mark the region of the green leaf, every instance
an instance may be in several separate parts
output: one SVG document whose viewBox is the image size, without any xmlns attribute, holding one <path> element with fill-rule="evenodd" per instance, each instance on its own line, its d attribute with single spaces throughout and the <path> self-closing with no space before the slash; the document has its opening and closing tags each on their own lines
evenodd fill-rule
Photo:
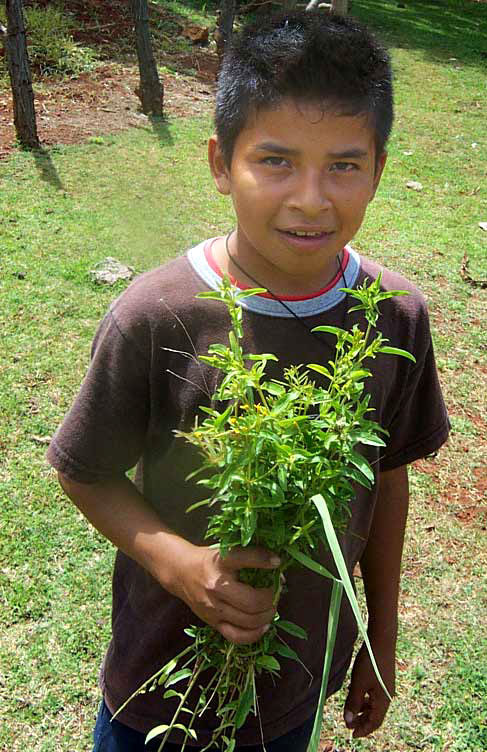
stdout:
<svg viewBox="0 0 487 752">
<path fill-rule="evenodd" d="M 287 490 L 287 470 L 285 466 L 281 464 L 278 468 L 278 477 L 279 483 L 284 492 Z"/>
<path fill-rule="evenodd" d="M 367 460 L 361 455 L 359 453 L 352 450 L 349 455 L 349 460 L 355 467 L 359 469 L 362 474 L 372 483 L 376 480 L 373 472 Z"/>
<path fill-rule="evenodd" d="M 355 298 L 360 299 L 362 298 L 362 291 L 359 287 L 359 289 L 342 287 L 339 291 L 344 292 L 351 296 Z"/>
<path fill-rule="evenodd" d="M 189 678 L 192 674 L 192 669 L 181 669 L 174 674 L 169 677 L 165 683 L 165 687 L 169 687 L 175 684 L 184 679 Z"/>
<path fill-rule="evenodd" d="M 210 504 L 211 500 L 212 499 L 209 498 L 205 499 L 195 503 L 186 509 L 186 513 L 189 513 L 200 507 Z M 206 482 L 205 480 L 204 483 Z"/>
<path fill-rule="evenodd" d="M 148 744 L 151 740 L 160 735 L 166 732 L 169 728 L 169 724 L 163 724 L 153 728 L 147 735 L 145 740 L 145 744 Z"/>
<path fill-rule="evenodd" d="M 364 310 L 367 308 L 367 304 L 365 302 L 364 304 L 360 304 L 352 307 L 348 309 L 348 313 Z"/>
<path fill-rule="evenodd" d="M 355 481 L 366 488 L 371 489 L 373 485 L 368 479 L 365 475 L 355 468 L 351 467 L 344 467 L 342 471 L 342 475 Z"/>
<path fill-rule="evenodd" d="M 175 668 L 177 665 L 178 661 L 175 657 L 167 663 L 163 668 L 159 677 L 158 678 L 158 684 L 162 685 Z"/>
<path fill-rule="evenodd" d="M 270 489 L 272 498 L 279 506 L 284 504 L 286 500 L 283 490 L 281 486 L 274 482 L 271 485 Z"/>
<path fill-rule="evenodd" d="M 213 417 L 214 417 L 219 414 L 218 413 L 218 412 L 212 408 L 207 407 L 203 405 L 200 405 L 199 408 L 202 411 L 208 414 Z"/>
<path fill-rule="evenodd" d="M 412 354 L 405 350 L 398 348 L 386 346 L 382 346 L 378 352 L 386 354 L 396 355 L 404 357 L 410 360 L 414 363 L 416 363 L 416 358 Z"/>
<path fill-rule="evenodd" d="M 258 498 L 252 501 L 252 507 L 255 509 L 263 509 L 278 508 L 282 506 L 281 502 L 277 496 L 271 496 L 270 494 L 266 494 L 262 493 Z"/>
<path fill-rule="evenodd" d="M 267 288 L 258 287 L 256 288 L 249 288 L 239 292 L 235 295 L 235 299 L 238 301 L 254 295 L 267 293 Z"/>
<path fill-rule="evenodd" d="M 220 301 L 222 301 L 222 295 L 220 291 L 211 291 L 207 292 L 201 292 L 196 295 L 197 298 L 204 299 L 214 299 Z"/>
<path fill-rule="evenodd" d="M 268 393 L 274 396 L 280 397 L 285 393 L 285 389 L 283 385 L 272 382 L 267 382 L 262 386 Z"/>
<path fill-rule="evenodd" d="M 276 626 L 286 632 L 300 639 L 307 639 L 308 636 L 305 630 L 299 626 L 293 623 L 283 619 L 279 619 L 276 623 Z"/>
<path fill-rule="evenodd" d="M 272 656 L 268 655 L 262 655 L 258 656 L 255 662 L 257 667 L 266 669 L 270 671 L 280 671 L 280 665 L 278 661 Z"/>
<path fill-rule="evenodd" d="M 394 297 L 401 296 L 405 296 L 410 294 L 409 291 L 401 290 L 389 290 L 391 291 L 383 292 L 378 294 L 378 298 L 380 301 Z"/>
<path fill-rule="evenodd" d="M 240 698 L 234 720 L 235 729 L 239 729 L 243 725 L 255 701 L 253 681 L 249 681 L 245 689 Z"/>
<path fill-rule="evenodd" d="M 211 345 L 210 345 L 208 349 L 208 352 L 212 354 L 215 353 L 222 355 L 226 355 L 229 351 L 228 347 L 220 343 L 216 343 Z"/>
<path fill-rule="evenodd" d="M 295 559 L 304 566 L 310 569 L 316 573 L 331 579 L 334 580 L 336 579 L 327 569 L 293 546 L 285 546 L 285 550 Z"/>
<path fill-rule="evenodd" d="M 244 515 L 242 522 L 241 533 L 241 545 L 245 547 L 249 544 L 255 532 L 257 524 L 257 516 L 255 510 L 252 508 L 246 507 Z"/>
<path fill-rule="evenodd" d="M 266 360 L 278 361 L 278 358 L 273 354 L 265 353 L 260 354 L 245 354 L 244 357 L 246 360 L 257 361 L 268 361 Z"/>
<path fill-rule="evenodd" d="M 307 368 L 308 368 L 323 375 L 328 378 L 331 379 L 331 375 L 329 370 L 325 367 L 321 365 L 312 363 L 311 364 L 307 364 Z"/>
<path fill-rule="evenodd" d="M 215 419 L 214 426 L 216 429 L 220 428 L 230 415 L 232 413 L 233 409 L 233 405 L 230 405 L 223 413 L 219 414 L 219 417 Z"/>
<path fill-rule="evenodd" d="M 241 349 L 234 331 L 230 330 L 228 335 L 229 339 L 230 346 L 232 353 L 237 360 L 239 360 L 241 355 Z"/>
<path fill-rule="evenodd" d="M 163 695 L 163 699 L 169 699 L 173 697 L 177 697 L 181 700 L 184 696 L 183 693 L 177 692 L 176 690 L 168 689 Z"/>
<path fill-rule="evenodd" d="M 360 369 L 350 372 L 349 376 L 347 377 L 353 381 L 357 381 L 371 375 L 371 371 L 364 369 Z"/>
<path fill-rule="evenodd" d="M 280 655 L 286 658 L 294 660 L 301 663 L 301 660 L 296 652 L 285 643 L 279 641 L 275 646 L 275 651 Z"/>
<path fill-rule="evenodd" d="M 196 733 L 193 729 L 187 728 L 182 724 L 178 723 L 169 725 L 165 724 L 159 725 L 151 730 L 147 735 L 145 740 L 145 744 L 147 744 L 153 739 L 158 736 L 167 731 L 171 728 L 178 729 L 184 732 L 195 740 L 197 739 Z"/>
<path fill-rule="evenodd" d="M 338 327 L 322 325 L 315 327 L 310 331 L 315 332 L 320 332 L 329 333 L 333 334 L 338 337 L 345 335 L 349 336 L 347 331 Z"/>
<path fill-rule="evenodd" d="M 366 626 L 362 617 L 360 610 L 347 568 L 326 504 L 322 496 L 318 494 L 312 497 L 311 499 L 317 508 L 322 520 L 328 543 L 331 551 L 342 583 L 357 623 L 359 631 L 366 645 L 374 671 L 378 680 L 385 692 L 388 698 L 392 699 L 390 694 L 381 677 L 370 643 Z"/>
<path fill-rule="evenodd" d="M 163 734 L 170 729 L 176 728 L 183 732 L 188 736 L 195 740 L 198 738 L 194 729 L 187 728 L 181 723 L 173 723 L 169 726 L 167 723 L 163 723 L 161 726 L 157 726 L 150 731 L 145 738 L 145 743 L 147 744 L 153 739 L 157 736 Z"/>
<path fill-rule="evenodd" d="M 368 432 L 353 431 L 349 433 L 349 438 L 353 441 L 364 445 L 379 446 L 386 446 L 386 444 L 380 437 Z"/>
</svg>

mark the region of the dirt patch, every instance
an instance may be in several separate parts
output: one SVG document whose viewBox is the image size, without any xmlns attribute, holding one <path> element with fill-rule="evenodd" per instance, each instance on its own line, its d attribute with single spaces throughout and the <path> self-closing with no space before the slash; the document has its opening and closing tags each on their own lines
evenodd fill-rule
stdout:
<svg viewBox="0 0 487 752">
<path fill-rule="evenodd" d="M 34 70 L 34 88 L 38 133 L 43 146 L 84 142 L 95 136 L 119 131 L 146 123 L 148 118 L 141 112 L 140 102 L 135 92 L 138 85 L 138 68 L 134 61 L 133 25 L 126 0 L 64 0 L 64 12 L 74 20 L 73 35 L 76 42 L 96 49 L 98 57 L 107 61 L 91 73 L 82 74 L 76 78 L 54 79 L 39 78 L 39 71 Z M 190 116 L 209 113 L 213 110 L 214 87 L 218 65 L 217 57 L 211 48 L 195 44 L 185 51 L 172 51 L 172 46 L 157 49 L 157 61 L 164 87 L 164 111 L 166 116 Z M 0 158 L 9 154 L 16 146 L 11 93 L 9 89 L 0 90 Z M 158 5 L 151 5 L 151 19 L 160 42 L 182 36 L 186 21 Z M 36 5 L 47 5 L 50 0 L 36 0 Z M 33 4 L 29 0 L 25 0 L 25 5 Z"/>
<path fill-rule="evenodd" d="M 35 103 L 39 137 L 44 146 L 85 142 L 94 136 L 121 131 L 131 127 L 147 123 L 147 117 L 141 112 L 140 102 L 135 92 L 138 82 L 137 67 L 106 64 L 91 74 L 82 74 L 77 79 L 45 82 L 35 91 Z M 211 69 L 203 68 L 203 76 L 188 77 L 168 75 L 164 77 L 164 111 L 167 116 L 201 115 L 212 111 L 214 86 Z M 13 121 L 12 99 L 9 91 L 0 92 L 0 157 L 6 157 L 15 147 L 15 133 Z"/>
<path fill-rule="evenodd" d="M 482 529 L 487 529 L 487 473 L 484 466 L 473 467 L 471 480 L 467 483 L 456 473 L 447 459 L 433 460 L 423 459 L 414 463 L 415 469 L 432 477 L 439 492 L 438 503 L 452 509 L 453 516 L 461 522 L 467 524 L 481 524 Z M 469 451 L 467 446 L 464 451 Z"/>
</svg>

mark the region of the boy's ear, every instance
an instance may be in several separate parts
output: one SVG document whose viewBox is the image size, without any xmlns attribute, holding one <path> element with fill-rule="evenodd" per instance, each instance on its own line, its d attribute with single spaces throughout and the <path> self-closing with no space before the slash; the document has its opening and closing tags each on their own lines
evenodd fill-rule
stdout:
<svg viewBox="0 0 487 752">
<path fill-rule="evenodd" d="M 374 198 L 378 187 L 386 164 L 387 158 L 387 152 L 383 151 L 376 164 L 374 177 L 373 184 L 373 190 L 372 195 L 369 201 L 372 201 Z"/>
<path fill-rule="evenodd" d="M 211 172 L 213 176 L 217 189 L 222 195 L 230 195 L 230 187 L 229 170 L 225 162 L 222 151 L 219 144 L 217 136 L 213 134 L 208 141 L 208 160 Z"/>
</svg>

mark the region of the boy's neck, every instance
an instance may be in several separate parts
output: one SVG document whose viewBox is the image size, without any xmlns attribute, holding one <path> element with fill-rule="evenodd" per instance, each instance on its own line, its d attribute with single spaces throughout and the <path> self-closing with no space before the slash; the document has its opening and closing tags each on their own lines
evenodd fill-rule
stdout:
<svg viewBox="0 0 487 752">
<path fill-rule="evenodd" d="M 284 274 L 281 270 L 277 269 L 269 262 L 260 262 L 258 270 L 253 267 L 257 266 L 240 251 L 236 242 L 236 233 L 231 233 L 227 236 L 217 238 L 212 245 L 212 254 L 221 271 L 237 281 L 243 287 L 264 287 L 278 297 L 307 296 L 312 296 L 329 285 L 342 270 L 341 263 L 343 252 L 324 265 L 311 279 L 298 274 Z"/>
</svg>

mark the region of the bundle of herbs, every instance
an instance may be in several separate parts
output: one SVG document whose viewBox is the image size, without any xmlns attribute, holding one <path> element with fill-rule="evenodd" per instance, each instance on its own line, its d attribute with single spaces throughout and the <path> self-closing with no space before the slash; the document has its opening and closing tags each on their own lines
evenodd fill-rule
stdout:
<svg viewBox="0 0 487 752">
<path fill-rule="evenodd" d="M 211 496 L 187 509 L 208 504 L 210 513 L 206 537 L 218 546 L 223 557 L 235 547 L 259 545 L 278 555 L 281 563 L 276 570 L 241 569 L 240 579 L 255 587 L 273 587 L 278 605 L 284 573 L 291 565 L 302 565 L 332 580 L 331 605 L 327 620 L 327 642 L 320 699 L 309 751 L 317 752 L 322 717 L 343 589 L 346 593 L 383 689 L 388 693 L 380 677 L 337 537 L 346 531 L 355 482 L 371 489 L 375 473 L 358 449 L 362 445 L 385 446 L 383 429 L 370 418 L 369 396 L 364 389 L 364 380 L 372 375 L 366 363 L 382 352 L 414 359 L 410 353 L 390 346 L 376 327 L 379 302 L 405 292 L 397 291 L 380 292 L 380 277 L 370 284 L 344 291 L 359 302 L 349 311 L 363 310 L 367 325 L 365 332 L 356 324 L 349 331 L 325 325 L 312 330 L 336 337 L 335 357 L 324 365 L 313 363 L 286 368 L 281 380 L 266 379 L 266 364 L 277 359 L 273 354 L 244 354 L 241 343 L 243 335 L 241 299 L 265 291 L 259 288 L 240 291 L 225 278 L 219 291 L 202 293 L 199 297 L 212 298 L 226 304 L 232 321 L 228 345 L 213 344 L 201 359 L 224 374 L 210 407 L 200 407 L 205 416 L 190 432 L 178 434 L 199 448 L 202 456 L 200 483 L 210 489 Z M 231 643 L 210 626 L 192 627 L 185 631 L 192 641 L 188 647 L 145 682 L 133 696 L 165 686 L 164 698 L 176 697 L 179 702 L 171 723 L 157 726 L 148 733 L 146 741 L 163 736 L 157 752 L 161 752 L 173 728 L 184 732 L 186 740 L 198 738 L 192 724 L 211 707 L 220 722 L 205 750 L 215 746 L 227 752 L 235 750 L 235 735 L 251 711 L 258 713 L 256 678 L 262 671 L 278 677 L 282 658 L 301 662 L 298 655 L 286 642 L 286 633 L 306 640 L 304 629 L 276 615 L 270 629 L 258 642 L 248 646 Z M 314 557 L 321 543 L 331 550 L 338 576 L 325 569 Z M 197 690 L 194 707 L 187 707 L 192 690 Z M 315 384 L 311 371 L 320 374 L 323 386 Z M 182 692 L 172 688 L 185 682 Z"/>
</svg>

